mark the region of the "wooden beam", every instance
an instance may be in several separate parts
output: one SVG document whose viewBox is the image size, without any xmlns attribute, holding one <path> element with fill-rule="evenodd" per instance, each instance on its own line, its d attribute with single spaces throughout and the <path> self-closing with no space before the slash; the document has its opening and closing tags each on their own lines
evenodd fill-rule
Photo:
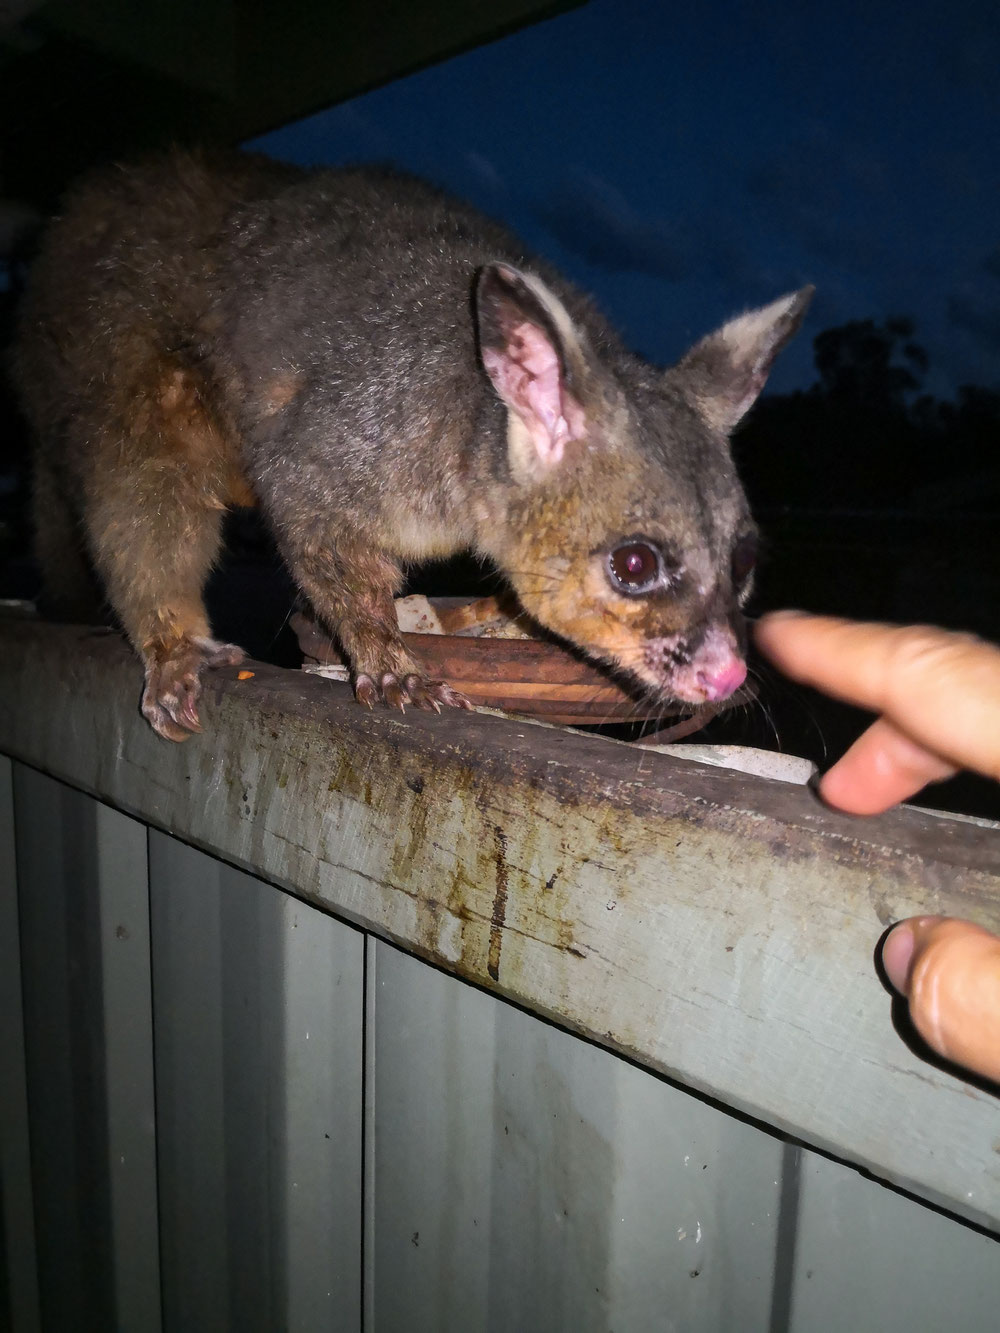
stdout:
<svg viewBox="0 0 1000 1333">
<path fill-rule="evenodd" d="M 511 999 L 722 1103 L 997 1230 L 1000 1220 L 1000 1157 L 996 1150 L 996 1091 L 922 1057 L 893 1025 L 893 1004 L 875 974 L 872 949 L 887 923 L 917 912 L 953 913 L 1000 930 L 1000 842 L 995 828 L 906 808 L 869 821 L 835 815 L 804 788 L 691 763 L 594 737 L 495 715 L 368 713 L 355 704 L 346 686 L 258 664 L 243 682 L 231 670 L 210 677 L 203 712 L 207 733 L 178 746 L 158 740 L 138 714 L 141 669 L 117 636 L 12 620 L 0 623 L 0 749 L 317 904 L 488 990 Z"/>
</svg>

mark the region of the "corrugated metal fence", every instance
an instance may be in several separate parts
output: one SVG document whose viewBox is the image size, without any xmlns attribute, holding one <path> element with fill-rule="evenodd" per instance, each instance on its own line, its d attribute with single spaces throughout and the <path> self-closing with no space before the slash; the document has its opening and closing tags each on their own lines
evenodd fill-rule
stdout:
<svg viewBox="0 0 1000 1333">
<path fill-rule="evenodd" d="M 787 1079 L 779 1115 L 751 1118 L 737 1096 L 709 1098 L 564 1028 L 549 996 L 563 994 L 574 1026 L 598 1036 L 566 976 L 546 977 L 528 954 L 513 989 L 521 1006 L 448 973 L 378 936 L 357 875 L 370 874 L 411 898 L 414 950 L 435 957 L 416 921 L 428 902 L 445 902 L 444 876 L 457 845 L 442 814 L 439 881 L 414 863 L 411 812 L 388 811 L 396 831 L 394 879 L 343 848 L 379 840 L 338 797 L 350 780 L 327 783 L 337 829 L 323 828 L 331 879 L 301 884 L 311 902 L 190 844 L 209 843 L 199 819 L 219 791 L 232 812 L 248 807 L 245 834 L 276 879 L 259 828 L 277 825 L 228 761 L 249 740 L 239 716 L 215 709 L 212 738 L 167 748 L 134 719 L 134 667 L 114 644 L 90 675 L 75 657 L 70 676 L 29 644 L 58 718 L 32 754 L 12 710 L 0 723 L 0 748 L 76 780 L 89 793 L 22 762 L 0 761 L 0 1053 L 2 1068 L 3 1287 L 13 1332 L 287 1330 L 699 1331 L 996 1330 L 1000 1305 L 1000 1249 L 994 1235 L 1000 1106 L 993 1092 L 921 1063 L 890 1029 L 887 1003 L 833 1022 L 821 1012 L 853 994 L 821 963 L 791 962 L 823 996 L 807 1010 L 789 989 L 781 1002 L 818 1056 L 803 1082 Z M 530 927 L 517 913 L 527 850 L 507 824 L 504 913 L 498 913 L 499 882 L 490 882 L 483 913 L 451 898 L 450 923 L 436 919 L 437 958 L 502 992 L 508 936 Z M 842 1155 L 875 1168 L 892 1153 L 871 1088 L 881 1088 L 903 1153 L 926 1152 L 905 1178 L 910 1188 L 961 1207 L 986 1229 L 959 1221 L 799 1142 L 829 1138 L 820 1101 L 836 1102 L 843 1069 L 865 1061 L 881 1066 L 853 1086 L 859 1100 Z M 659 1067 L 672 1049 L 685 1065 L 683 1034 L 651 1031 L 658 1013 L 682 1025 L 685 1008 L 655 1009 L 643 990 L 679 979 L 628 975 L 629 956 L 607 940 L 618 985 L 636 1007 L 629 1043 L 619 1027 L 604 1040 Z M 782 1026 L 748 1047 L 743 1025 L 761 980 L 750 961 L 704 1060 L 722 1088 L 746 1058 L 745 1087 Z M 939 820 L 942 847 L 968 836 L 967 906 L 997 882 L 969 826 Z M 701 854 L 682 870 L 664 869 L 659 895 L 682 905 L 693 878 L 726 874 Z M 758 930 L 754 959 L 781 937 L 781 918 L 763 912 L 749 844 L 746 885 Z M 597 950 L 565 892 L 554 911 L 582 956 Z M 609 921 L 630 906 L 610 860 L 600 909 Z M 854 881 L 830 857 L 828 872 L 840 881 L 841 928 L 850 939 Z M 464 922 L 480 930 L 481 966 L 448 941 Z M 696 959 L 701 987 L 723 990 L 723 960 Z M 556 791 L 568 822 L 582 802 L 595 815 L 595 793 Z M 857 1032 L 873 1024 L 895 1067 L 860 1044 Z M 176 764 L 190 765 L 188 828 L 172 802 L 185 785 Z M 307 765 L 309 745 L 348 743 L 315 730 L 292 747 Z M 247 706 L 276 740 L 274 709 L 255 698 Z M 413 777 L 412 753 L 393 731 L 398 772 Z M 552 764 L 561 732 L 540 732 L 541 764 Z M 516 723 L 486 719 L 513 752 Z M 884 892 L 882 867 L 866 857 L 871 891 Z M 636 850 L 624 835 L 618 853 L 634 875 Z M 482 809 L 490 775 L 482 769 L 473 799 Z M 714 929 L 706 878 L 704 934 Z M 345 700 L 340 730 L 358 721 Z M 271 757 L 288 774 L 290 749 Z"/>
</svg>

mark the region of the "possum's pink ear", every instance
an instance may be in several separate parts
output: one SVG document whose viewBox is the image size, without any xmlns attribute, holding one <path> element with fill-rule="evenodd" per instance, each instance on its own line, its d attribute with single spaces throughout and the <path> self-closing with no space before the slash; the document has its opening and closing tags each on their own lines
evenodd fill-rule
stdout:
<svg viewBox="0 0 1000 1333">
<path fill-rule="evenodd" d="M 668 374 L 695 404 L 710 424 L 727 433 L 740 421 L 761 392 L 776 356 L 799 328 L 814 291 L 813 286 L 807 286 L 762 308 L 750 311 L 730 321 L 715 333 L 696 344 Z"/>
<path fill-rule="evenodd" d="M 480 272 L 475 295 L 481 359 L 497 393 L 521 427 L 508 431 L 511 464 L 516 476 L 524 480 L 538 480 L 562 462 L 567 442 L 585 437 L 587 424 L 584 411 L 573 392 L 574 368 L 581 364 L 580 340 L 571 319 L 561 302 L 540 279 L 505 264 L 490 264 Z"/>
</svg>

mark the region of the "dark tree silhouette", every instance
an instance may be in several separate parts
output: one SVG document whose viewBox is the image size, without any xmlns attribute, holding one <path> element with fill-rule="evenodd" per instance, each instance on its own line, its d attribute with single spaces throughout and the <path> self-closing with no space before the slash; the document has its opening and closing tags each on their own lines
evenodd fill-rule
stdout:
<svg viewBox="0 0 1000 1333">
<path fill-rule="evenodd" d="M 927 353 L 913 339 L 914 328 L 912 320 L 896 316 L 877 326 L 872 320 L 856 321 L 821 332 L 814 340 L 814 359 L 819 381 L 817 388 L 827 399 L 875 412 L 905 411 L 905 397 L 918 389 L 927 366 Z"/>
<path fill-rule="evenodd" d="M 994 535 L 1000 518 L 1000 393 L 978 386 L 964 386 L 950 402 L 921 391 L 929 363 L 909 318 L 896 318 L 856 321 L 821 332 L 814 341 L 817 382 L 806 391 L 762 398 L 737 441 L 738 460 L 755 511 L 762 522 L 768 553 L 760 578 L 761 605 L 798 604 L 851 616 L 933 621 L 1000 639 L 1000 544 Z"/>
<path fill-rule="evenodd" d="M 900 315 L 877 323 L 873 320 L 855 321 L 823 331 L 813 340 L 817 382 L 807 391 L 762 399 L 737 443 L 745 479 L 756 508 L 917 514 L 957 504 L 966 511 L 995 513 L 1000 505 L 1000 393 L 976 386 L 962 387 L 953 403 L 920 392 L 928 366 L 927 352 L 915 339 L 913 321 Z"/>
</svg>

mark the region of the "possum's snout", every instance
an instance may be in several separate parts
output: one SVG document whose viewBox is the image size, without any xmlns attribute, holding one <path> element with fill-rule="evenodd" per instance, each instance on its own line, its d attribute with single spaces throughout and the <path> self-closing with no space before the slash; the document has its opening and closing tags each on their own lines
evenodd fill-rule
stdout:
<svg viewBox="0 0 1000 1333">
<path fill-rule="evenodd" d="M 659 688 L 672 697 L 690 703 L 717 702 L 730 696 L 744 683 L 748 667 L 729 627 L 711 626 L 693 648 L 679 643 L 675 637 L 648 641 L 644 655 L 644 666 Z"/>
</svg>

